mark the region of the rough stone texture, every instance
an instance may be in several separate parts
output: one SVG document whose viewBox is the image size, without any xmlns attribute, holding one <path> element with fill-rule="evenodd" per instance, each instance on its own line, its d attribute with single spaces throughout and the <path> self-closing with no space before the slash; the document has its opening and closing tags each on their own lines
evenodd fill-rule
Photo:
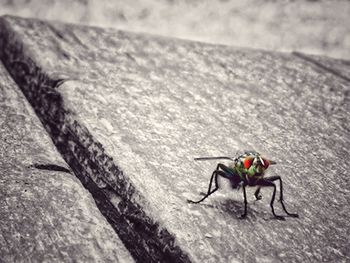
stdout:
<svg viewBox="0 0 350 263">
<path fill-rule="evenodd" d="M 0 61 L 0 262 L 133 262 L 132 258 L 96 206 L 90 193 L 85 190 L 79 181 L 69 170 L 67 165 L 58 153 L 42 125 L 23 95 Z"/>
<path fill-rule="evenodd" d="M 322 70 L 316 65 L 291 54 L 275 53 L 185 41 L 97 28 L 4 17 L 0 21 L 0 57 L 35 108 L 63 155 L 73 168 L 80 167 L 75 171 L 88 188 L 100 193 L 110 200 L 116 207 L 115 214 L 104 213 L 111 222 L 114 216 L 124 224 L 117 232 L 135 257 L 148 255 L 138 244 L 144 242 L 144 248 L 152 255 L 160 248 L 166 248 L 171 259 L 180 255 L 179 261 L 210 262 L 262 262 L 349 261 L 349 205 L 350 183 L 348 173 L 350 116 L 349 93 L 349 81 L 332 73 Z M 253 202 L 253 190 L 248 192 L 249 200 L 248 220 L 238 220 L 243 208 L 242 193 L 233 192 L 221 181 L 222 189 L 200 205 L 186 204 L 186 198 L 199 198 L 199 192 L 207 190 L 210 175 L 216 164 L 212 162 L 193 163 L 193 157 L 223 155 L 233 156 L 242 149 L 255 149 L 280 164 L 270 169 L 270 175 L 282 175 L 287 205 L 290 211 L 299 213 L 300 219 L 289 218 L 285 221 L 273 220 L 269 206 L 271 189 L 263 189 L 263 201 Z M 151 233 L 153 229 L 154 235 L 149 237 L 150 243 L 142 233 Z M 125 231 L 133 236 L 127 241 Z M 137 249 L 132 247 L 132 240 L 137 244 Z"/>
</svg>

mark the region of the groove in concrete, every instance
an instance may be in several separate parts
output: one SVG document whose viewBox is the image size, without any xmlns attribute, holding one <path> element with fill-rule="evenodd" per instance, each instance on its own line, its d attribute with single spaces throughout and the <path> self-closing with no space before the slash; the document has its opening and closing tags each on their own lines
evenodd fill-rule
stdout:
<svg viewBox="0 0 350 263">
<path fill-rule="evenodd" d="M 175 238 L 166 230 L 144 212 L 142 206 L 138 204 L 137 200 L 140 196 L 139 194 L 135 197 L 136 190 L 108 155 L 104 153 L 104 149 L 100 143 L 94 140 L 87 130 L 74 120 L 64 108 L 61 95 L 54 89 L 63 81 L 59 79 L 52 79 L 36 64 L 28 53 L 29 49 L 25 47 L 5 19 L 0 18 L 0 57 L 8 71 L 23 92 L 51 137 L 58 150 L 80 180 L 93 196 L 100 211 L 105 216 L 136 261 L 141 262 L 190 262 L 188 256 L 176 245 Z M 103 174 L 105 178 L 112 177 L 118 179 L 114 185 L 109 185 L 98 178 L 98 174 Z M 118 200 L 117 206 L 111 199 Z M 44 167 L 39 165 L 39 169 Z"/>
<path fill-rule="evenodd" d="M 0 262 L 134 262 L 130 254 L 105 218 L 100 213 L 91 195 L 71 172 L 57 150 L 26 99 L 0 61 Z"/>
</svg>

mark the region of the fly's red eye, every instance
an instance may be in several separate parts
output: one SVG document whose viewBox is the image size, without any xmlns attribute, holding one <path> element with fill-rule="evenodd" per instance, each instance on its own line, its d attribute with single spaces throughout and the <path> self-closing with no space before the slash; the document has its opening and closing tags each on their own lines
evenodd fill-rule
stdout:
<svg viewBox="0 0 350 263">
<path fill-rule="evenodd" d="M 270 164 L 269 160 L 267 160 L 263 158 L 262 159 L 264 163 L 263 166 L 266 170 L 268 168 Z"/>
<path fill-rule="evenodd" d="M 253 159 L 251 158 L 246 158 L 243 163 L 245 169 L 249 169 L 252 164 Z"/>
</svg>

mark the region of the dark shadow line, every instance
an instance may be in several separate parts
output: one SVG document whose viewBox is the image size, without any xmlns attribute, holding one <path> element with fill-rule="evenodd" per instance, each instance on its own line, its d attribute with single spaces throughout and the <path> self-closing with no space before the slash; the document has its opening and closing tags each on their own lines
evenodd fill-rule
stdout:
<svg viewBox="0 0 350 263">
<path fill-rule="evenodd" d="M 59 172 L 71 173 L 72 172 L 68 169 L 62 166 L 57 165 L 53 164 L 40 164 L 36 163 L 31 165 L 28 167 L 32 167 L 41 170 L 60 171 Z"/>
</svg>

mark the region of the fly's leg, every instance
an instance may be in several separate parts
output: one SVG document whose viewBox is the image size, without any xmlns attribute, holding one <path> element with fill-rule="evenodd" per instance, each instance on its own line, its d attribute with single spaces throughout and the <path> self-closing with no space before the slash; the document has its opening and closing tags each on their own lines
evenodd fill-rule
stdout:
<svg viewBox="0 0 350 263">
<path fill-rule="evenodd" d="M 230 181 L 234 180 L 234 185 L 239 184 L 239 182 L 241 182 L 243 187 L 244 205 L 244 213 L 239 217 L 242 219 L 246 218 L 247 214 L 247 200 L 246 191 L 245 186 L 246 188 L 246 182 L 243 182 L 239 176 L 240 175 L 234 174 L 233 174 L 231 170 L 226 166 L 222 164 L 218 164 L 217 169 L 217 170 L 220 169 L 223 171 L 219 171 L 221 176 L 226 177 L 224 178 L 230 179 Z"/>
<path fill-rule="evenodd" d="M 209 185 L 207 193 L 203 198 L 197 201 L 189 200 L 187 200 L 187 202 L 192 203 L 199 203 L 206 199 L 208 197 L 219 189 L 218 180 L 218 175 L 223 176 L 221 177 L 229 178 L 231 174 L 227 174 L 228 169 L 227 166 L 224 165 L 219 163 L 217 166 L 217 168 L 212 174 Z M 212 190 L 211 191 L 213 180 L 215 180 L 215 188 Z M 218 170 L 221 169 L 223 170 Z"/>
<path fill-rule="evenodd" d="M 260 191 L 261 187 L 257 187 L 256 191 L 255 191 L 254 195 L 256 198 L 256 200 L 261 200 L 262 198 L 262 194 L 261 196 Z"/>
<path fill-rule="evenodd" d="M 278 215 L 275 213 L 273 204 L 275 199 L 276 191 L 276 185 L 271 181 L 266 178 L 259 180 L 257 183 L 258 186 L 264 186 L 273 187 L 273 193 L 272 198 L 270 204 L 272 212 L 276 219 L 282 220 L 286 219 L 282 216 Z"/>
<path fill-rule="evenodd" d="M 246 218 L 247 214 L 247 202 L 246 191 L 245 186 L 243 183 L 243 188 L 244 202 L 244 206 L 245 204 L 244 209 L 244 214 L 242 214 L 240 218 L 242 219 Z"/>
<path fill-rule="evenodd" d="M 282 180 L 280 176 L 272 176 L 270 177 L 266 177 L 265 179 L 271 182 L 274 181 L 279 180 L 280 182 L 280 200 L 279 200 L 281 203 L 282 207 L 286 214 L 292 217 L 299 217 L 298 214 L 294 213 L 289 213 L 286 209 L 284 202 L 283 195 L 283 185 Z"/>
<path fill-rule="evenodd" d="M 192 203 L 199 203 L 206 199 L 208 197 L 212 194 L 219 189 L 217 176 L 218 172 L 222 172 L 220 171 L 215 170 L 212 174 L 209 185 L 207 194 L 201 199 L 197 201 L 189 200 L 187 200 L 187 202 Z M 212 183 L 215 178 L 215 188 L 212 190 L 211 191 Z"/>
</svg>

